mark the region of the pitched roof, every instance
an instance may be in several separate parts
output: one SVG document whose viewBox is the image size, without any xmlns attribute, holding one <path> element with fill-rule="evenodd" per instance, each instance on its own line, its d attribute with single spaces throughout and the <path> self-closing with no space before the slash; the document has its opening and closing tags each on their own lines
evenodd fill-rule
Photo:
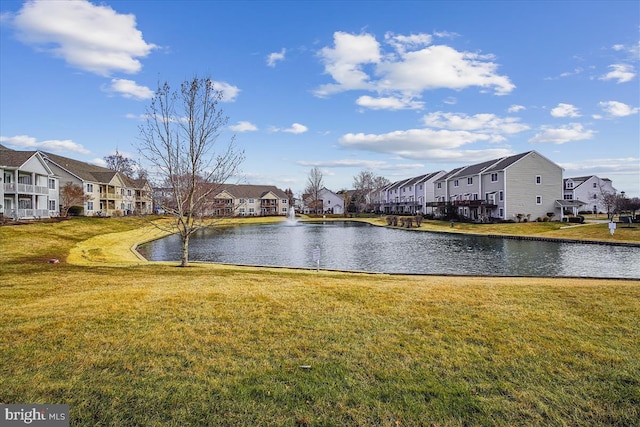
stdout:
<svg viewBox="0 0 640 427">
<path fill-rule="evenodd" d="M 527 152 L 518 154 L 498 159 L 494 165 L 485 170 L 485 172 L 493 171 L 497 171 L 505 169 L 533 152 L 532 150 Z"/>
<path fill-rule="evenodd" d="M 120 176 L 123 182 L 127 187 L 136 188 L 142 188 L 145 184 L 145 180 L 135 180 L 123 174 L 107 168 L 95 165 L 46 152 L 41 152 L 45 159 L 72 174 L 85 181 L 101 183 L 110 183 L 116 175 Z"/>
<path fill-rule="evenodd" d="M 251 198 L 260 199 L 270 192 L 277 196 L 278 198 L 289 199 L 286 193 L 275 186 L 269 185 L 232 184 L 223 184 L 215 194 L 219 194 L 225 191 L 236 198 Z"/>
<path fill-rule="evenodd" d="M 0 165 L 9 167 L 13 167 L 17 168 L 21 166 L 37 153 L 37 151 L 16 151 L 3 147 L 0 150 Z"/>
</svg>

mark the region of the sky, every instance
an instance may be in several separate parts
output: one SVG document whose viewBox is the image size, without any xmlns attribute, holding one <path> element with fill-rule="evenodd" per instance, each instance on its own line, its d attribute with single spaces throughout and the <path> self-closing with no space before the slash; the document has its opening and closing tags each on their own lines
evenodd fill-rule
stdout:
<svg viewBox="0 0 640 427">
<path fill-rule="evenodd" d="M 311 168 L 321 169 L 325 186 L 334 191 L 353 188 L 354 177 L 365 170 L 393 181 L 534 150 L 563 167 L 565 178 L 596 174 L 611 179 L 615 188 L 632 197 L 640 194 L 640 2 L 634 1 L 221 1 L 4 1 L 0 2 L 0 144 L 16 150 L 43 150 L 104 166 L 104 157 L 118 152 L 138 161 L 139 129 L 157 85 L 166 81 L 173 89 L 195 76 L 211 78 L 224 96 L 220 106 L 229 120 L 215 145 L 224 148 L 235 134 L 236 147 L 246 155 L 236 182 L 291 188 L 297 197 L 304 191 Z"/>
</svg>

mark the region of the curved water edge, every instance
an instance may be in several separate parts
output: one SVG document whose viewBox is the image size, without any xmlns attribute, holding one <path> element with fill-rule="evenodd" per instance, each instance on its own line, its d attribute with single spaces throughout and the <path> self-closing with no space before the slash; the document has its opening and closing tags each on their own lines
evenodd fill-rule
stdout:
<svg viewBox="0 0 640 427">
<path fill-rule="evenodd" d="M 483 236 L 453 233 L 413 232 L 409 230 L 375 226 L 366 223 L 349 221 L 297 222 L 288 220 L 278 224 L 258 225 L 243 225 L 232 227 L 204 229 L 193 235 L 190 242 L 190 260 L 195 261 L 257 266 L 313 268 L 317 266 L 316 254 L 319 247 L 320 269 L 380 273 L 493 276 L 630 278 L 640 279 L 640 247 L 633 245 L 618 246 L 544 239 L 530 240 L 522 238 L 513 239 L 502 236 Z M 180 259 L 180 245 L 178 236 L 170 236 L 140 246 L 139 251 L 148 259 L 154 261 L 175 261 Z"/>
</svg>

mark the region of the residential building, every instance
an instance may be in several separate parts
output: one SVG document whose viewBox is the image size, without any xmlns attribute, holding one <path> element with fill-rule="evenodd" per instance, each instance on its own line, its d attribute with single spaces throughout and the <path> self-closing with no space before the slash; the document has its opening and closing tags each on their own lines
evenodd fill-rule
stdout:
<svg viewBox="0 0 640 427">
<path fill-rule="evenodd" d="M 446 173 L 443 171 L 438 171 L 406 179 L 392 183 L 380 191 L 380 211 L 389 214 L 401 214 L 405 215 L 426 214 L 426 202 L 434 199 L 434 182 Z"/>
<path fill-rule="evenodd" d="M 456 216 L 476 221 L 488 221 L 494 219 L 525 219 L 533 220 L 559 214 L 558 218 L 562 218 L 562 168 L 535 151 L 524 153 L 457 168 L 444 175 L 435 181 L 434 200 L 426 205 L 431 207 L 436 215 L 441 217 Z"/>
<path fill-rule="evenodd" d="M 152 212 L 152 189 L 146 180 L 134 180 L 121 173 L 109 169 L 50 153 L 42 152 L 42 156 L 55 175 L 59 176 L 60 188 L 69 183 L 81 186 L 87 198 L 83 203 L 83 215 L 88 216 L 100 215 L 109 216 L 117 216 L 133 214 L 147 214 Z"/>
<path fill-rule="evenodd" d="M 304 204 L 303 209 L 305 214 L 314 213 L 319 213 L 318 210 L 325 214 L 343 214 L 345 211 L 345 204 L 343 195 L 335 193 L 325 187 L 324 187 L 318 191 L 318 199 L 314 201 L 312 196 L 308 194 L 303 195 L 303 202 Z"/>
<path fill-rule="evenodd" d="M 594 213 L 604 213 L 608 212 L 607 206 L 606 195 L 617 194 L 617 190 L 613 187 L 611 179 L 605 178 L 600 178 L 594 175 L 569 178 L 564 179 L 563 186 L 563 199 L 566 201 L 576 201 L 583 202 L 582 209 L 590 211 Z"/>
<path fill-rule="evenodd" d="M 58 196 L 59 180 L 38 151 L 15 151 L 0 145 L 0 214 L 7 218 L 16 219 L 34 219 L 55 217 L 59 215 L 59 200 Z"/>
<path fill-rule="evenodd" d="M 212 196 L 213 201 L 209 210 L 208 214 L 214 216 L 271 216 L 278 215 L 287 216 L 290 209 L 294 209 L 290 204 L 290 198 L 287 193 L 274 186 L 264 185 L 253 185 L 223 184 Z"/>
</svg>

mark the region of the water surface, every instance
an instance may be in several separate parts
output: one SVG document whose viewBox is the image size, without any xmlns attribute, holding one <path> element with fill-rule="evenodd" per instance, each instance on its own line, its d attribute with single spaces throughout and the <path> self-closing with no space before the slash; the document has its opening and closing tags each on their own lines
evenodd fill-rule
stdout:
<svg viewBox="0 0 640 427">
<path fill-rule="evenodd" d="M 320 268 L 372 272 L 416 274 L 453 274 L 476 275 L 575 277 L 640 278 L 640 248 L 635 247 L 506 239 L 453 234 L 422 232 L 373 226 L 369 224 L 345 221 L 330 222 L 258 225 L 243 225 L 234 227 L 203 229 L 194 234 L 190 241 L 190 260 L 249 265 L 315 268 L 314 249 L 319 248 Z M 140 251 L 147 259 L 158 261 L 176 261 L 180 259 L 181 249 L 179 237 L 174 235 L 141 246 Z"/>
</svg>

